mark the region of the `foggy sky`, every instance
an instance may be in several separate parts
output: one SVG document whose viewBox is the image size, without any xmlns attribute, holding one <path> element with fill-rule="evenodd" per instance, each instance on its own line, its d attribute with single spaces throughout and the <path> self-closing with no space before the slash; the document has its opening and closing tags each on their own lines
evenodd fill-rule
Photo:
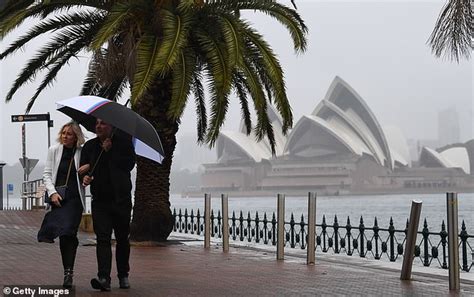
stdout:
<svg viewBox="0 0 474 297">
<path fill-rule="evenodd" d="M 463 61 L 459 64 L 434 57 L 426 44 L 444 1 L 347 1 L 307 1 L 297 0 L 298 9 L 309 28 L 307 53 L 295 56 L 288 34 L 280 24 L 266 16 L 251 13 L 244 16 L 262 32 L 280 58 L 285 72 L 287 90 L 293 110 L 295 125 L 302 115 L 311 113 L 325 94 L 334 77 L 338 75 L 353 87 L 366 102 L 382 125 L 394 125 L 399 127 L 407 139 L 437 139 L 438 111 L 453 107 L 459 112 L 462 142 L 473 138 L 474 127 L 472 86 L 473 81 L 471 61 Z M 0 62 L 0 130 L 1 134 L 0 159 L 9 163 L 17 162 L 21 154 L 21 123 L 11 123 L 10 115 L 24 113 L 28 99 L 34 92 L 42 77 L 38 76 L 34 83 L 19 90 L 11 103 L 5 104 L 4 99 L 13 81 L 27 58 L 33 55 L 35 46 L 30 46 L 14 56 Z M 86 54 L 61 71 L 57 82 L 39 97 L 30 113 L 41 113 L 50 112 L 55 123 L 51 139 L 53 144 L 58 130 L 69 118 L 55 111 L 55 101 L 78 95 L 87 69 L 88 59 Z M 27 123 L 27 157 L 45 160 L 47 146 L 47 131 L 45 122 Z M 185 111 L 178 136 L 195 132 L 195 109 L 191 98 Z M 237 100 L 233 97 L 224 129 L 237 129 L 240 119 L 240 108 Z M 13 35 L 0 43 L 0 48 L 4 49 L 12 40 Z M 178 142 L 176 157 L 183 150 Z M 34 44 L 43 44 L 47 37 Z"/>
</svg>

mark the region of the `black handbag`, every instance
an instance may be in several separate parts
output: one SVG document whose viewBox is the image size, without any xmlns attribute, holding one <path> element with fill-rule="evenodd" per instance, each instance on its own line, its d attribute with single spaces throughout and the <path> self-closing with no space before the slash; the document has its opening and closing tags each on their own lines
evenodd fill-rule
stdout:
<svg viewBox="0 0 474 297">
<path fill-rule="evenodd" d="M 62 199 L 60 202 L 62 203 L 66 202 L 67 198 L 66 194 L 68 181 L 69 179 L 71 169 L 73 160 L 74 160 L 74 156 L 75 150 L 71 158 L 66 179 L 65 184 L 61 186 L 56 186 L 55 188 L 56 192 L 60 195 Z M 51 200 L 50 196 L 47 191 L 45 191 L 44 202 L 48 204 L 53 204 Z"/>
</svg>

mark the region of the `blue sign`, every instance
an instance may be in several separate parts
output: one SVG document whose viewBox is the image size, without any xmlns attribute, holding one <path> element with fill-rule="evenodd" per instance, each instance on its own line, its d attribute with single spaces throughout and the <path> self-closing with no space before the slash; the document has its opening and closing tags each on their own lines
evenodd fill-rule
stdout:
<svg viewBox="0 0 474 297">
<path fill-rule="evenodd" d="M 14 189 L 14 185 L 12 184 L 7 184 L 7 190 L 11 195 L 13 193 Z"/>
</svg>

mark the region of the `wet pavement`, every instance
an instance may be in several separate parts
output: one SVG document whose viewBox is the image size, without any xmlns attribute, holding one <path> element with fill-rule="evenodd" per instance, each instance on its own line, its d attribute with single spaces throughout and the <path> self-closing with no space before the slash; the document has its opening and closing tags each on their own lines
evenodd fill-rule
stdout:
<svg viewBox="0 0 474 297">
<path fill-rule="evenodd" d="M 153 246 L 132 246 L 131 253 L 130 290 L 118 289 L 118 279 L 112 276 L 112 292 L 98 292 L 90 287 L 90 279 L 96 275 L 96 265 L 94 239 L 92 234 L 81 232 L 74 277 L 75 296 L 474 296 L 474 281 L 464 279 L 461 283 L 461 292 L 449 292 L 447 276 L 427 273 L 414 273 L 412 281 L 399 281 L 400 271 L 394 268 L 362 264 L 367 262 L 349 260 L 343 257 L 334 257 L 324 254 L 316 254 L 316 265 L 305 265 L 305 259 L 297 255 L 285 254 L 285 260 L 277 262 L 274 250 L 252 248 L 241 246 L 231 246 L 230 252 L 223 253 L 221 247 L 214 243 L 210 249 L 204 249 L 202 241 L 176 234 L 172 235 L 167 243 Z M 0 211 L 0 287 L 18 285 L 60 285 L 62 281 L 62 269 L 58 242 L 53 244 L 39 243 L 35 239 L 44 213 L 40 211 Z"/>
</svg>

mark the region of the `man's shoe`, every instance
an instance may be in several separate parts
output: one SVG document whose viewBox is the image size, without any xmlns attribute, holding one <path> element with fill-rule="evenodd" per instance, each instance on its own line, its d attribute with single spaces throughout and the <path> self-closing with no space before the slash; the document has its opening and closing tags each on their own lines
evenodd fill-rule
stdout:
<svg viewBox="0 0 474 297">
<path fill-rule="evenodd" d="M 122 289 L 129 289 L 130 287 L 130 285 L 128 277 L 119 277 L 119 287 Z"/>
<path fill-rule="evenodd" d="M 110 280 L 104 279 L 106 278 L 94 278 L 90 281 L 92 288 L 103 291 L 110 291 L 111 289 L 110 284 Z"/>
</svg>

